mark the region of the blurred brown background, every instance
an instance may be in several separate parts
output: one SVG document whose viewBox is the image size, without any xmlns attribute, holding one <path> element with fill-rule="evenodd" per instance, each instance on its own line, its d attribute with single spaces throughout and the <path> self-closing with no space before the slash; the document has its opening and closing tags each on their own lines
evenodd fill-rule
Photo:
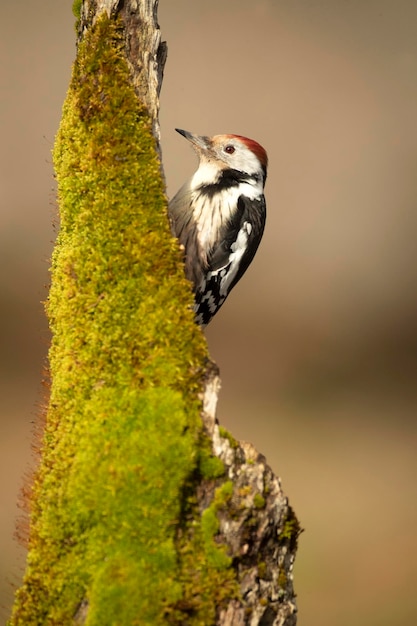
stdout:
<svg viewBox="0 0 417 626">
<path fill-rule="evenodd" d="M 220 420 L 236 437 L 252 441 L 276 470 L 304 528 L 295 569 L 295 584 L 299 597 L 299 623 L 303 626 L 406 626 L 417 622 L 417 452 L 416 395 L 417 223 L 417 3 L 413 0 L 211 0 L 160 0 L 159 19 L 169 50 L 161 103 L 164 161 L 170 197 L 197 164 L 189 145 L 172 130 L 177 127 L 203 134 L 236 133 L 253 137 L 265 146 L 271 159 L 266 193 L 269 213 L 266 235 L 253 265 L 207 332 L 212 355 L 221 367 L 223 384 L 219 412 Z M 19 584 L 25 555 L 13 540 L 17 493 L 30 463 L 31 425 L 41 398 L 40 378 L 49 336 L 42 308 L 53 237 L 54 189 L 50 154 L 75 52 L 71 2 L 23 0 L 19 3 L 1 2 L 0 136 L 1 372 L 0 453 L 0 623 L 9 613 L 14 585 Z"/>
</svg>

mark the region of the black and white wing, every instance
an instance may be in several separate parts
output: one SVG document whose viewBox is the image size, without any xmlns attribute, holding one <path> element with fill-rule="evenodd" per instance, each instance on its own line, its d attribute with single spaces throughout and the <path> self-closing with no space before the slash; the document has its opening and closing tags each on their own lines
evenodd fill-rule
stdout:
<svg viewBox="0 0 417 626">
<path fill-rule="evenodd" d="M 263 194 L 254 200 L 242 195 L 238 200 L 237 210 L 231 221 L 224 225 L 218 240 L 210 252 L 208 259 L 208 270 L 197 287 L 195 293 L 195 303 L 196 321 L 201 325 L 207 325 L 226 299 L 231 290 L 244 274 L 253 259 L 263 235 L 266 216 L 266 206 Z"/>
</svg>

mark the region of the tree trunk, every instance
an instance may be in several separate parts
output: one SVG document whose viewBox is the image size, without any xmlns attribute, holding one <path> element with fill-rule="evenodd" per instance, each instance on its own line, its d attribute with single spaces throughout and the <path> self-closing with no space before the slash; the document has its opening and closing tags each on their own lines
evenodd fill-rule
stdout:
<svg viewBox="0 0 417 626">
<path fill-rule="evenodd" d="M 293 626 L 297 620 L 291 572 L 300 528 L 278 481 L 262 457 L 250 444 L 238 442 L 217 423 L 215 414 L 220 382 L 216 366 L 210 361 L 204 335 L 193 319 L 191 287 L 185 278 L 180 250 L 170 233 L 159 148 L 158 99 L 166 53 L 156 18 L 157 0 L 84 0 L 78 7 L 78 51 L 54 151 L 61 225 L 52 260 L 52 278 L 47 311 L 53 338 L 49 354 L 51 386 L 39 466 L 31 488 L 28 562 L 23 584 L 17 592 L 10 625 L 89 626 L 152 624 Z"/>
</svg>

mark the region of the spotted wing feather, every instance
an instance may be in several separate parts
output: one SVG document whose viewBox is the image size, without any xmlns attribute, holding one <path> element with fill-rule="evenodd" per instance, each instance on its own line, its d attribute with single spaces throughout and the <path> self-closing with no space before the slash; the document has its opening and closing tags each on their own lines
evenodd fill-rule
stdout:
<svg viewBox="0 0 417 626">
<path fill-rule="evenodd" d="M 218 240 L 210 252 L 208 259 L 208 270 L 195 290 L 195 309 L 197 322 L 202 325 L 206 325 L 225 301 L 230 291 L 243 275 L 252 261 L 261 240 L 265 224 L 266 208 L 264 196 L 263 195 L 256 199 L 249 199 L 245 196 L 240 196 L 238 200 L 238 206 L 233 218 L 222 230 Z"/>
</svg>

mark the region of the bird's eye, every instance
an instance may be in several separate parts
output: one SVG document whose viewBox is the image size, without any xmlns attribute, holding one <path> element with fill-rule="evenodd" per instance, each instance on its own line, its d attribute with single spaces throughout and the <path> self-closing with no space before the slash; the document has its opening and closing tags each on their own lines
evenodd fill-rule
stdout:
<svg viewBox="0 0 417 626">
<path fill-rule="evenodd" d="M 224 149 L 226 153 L 231 154 L 233 154 L 235 151 L 235 147 L 232 145 L 226 145 Z"/>
</svg>

